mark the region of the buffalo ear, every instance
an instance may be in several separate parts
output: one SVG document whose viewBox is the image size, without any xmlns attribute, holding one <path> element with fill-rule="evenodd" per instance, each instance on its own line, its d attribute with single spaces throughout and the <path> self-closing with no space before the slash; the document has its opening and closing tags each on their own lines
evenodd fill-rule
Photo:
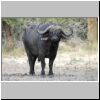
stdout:
<svg viewBox="0 0 100 100">
<path fill-rule="evenodd" d="M 43 33 L 40 34 L 44 37 L 49 37 L 49 29 Z"/>
<path fill-rule="evenodd" d="M 40 35 L 44 35 L 49 34 L 49 29 L 47 29 L 43 31 L 37 30 Z"/>
<path fill-rule="evenodd" d="M 49 39 L 49 31 L 47 31 L 41 34 L 41 40 L 45 41 Z"/>
</svg>

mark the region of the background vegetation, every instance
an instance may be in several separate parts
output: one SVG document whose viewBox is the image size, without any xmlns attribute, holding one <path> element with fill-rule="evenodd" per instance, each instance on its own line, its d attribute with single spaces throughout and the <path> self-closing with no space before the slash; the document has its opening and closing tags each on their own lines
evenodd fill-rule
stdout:
<svg viewBox="0 0 100 100">
<path fill-rule="evenodd" d="M 24 30 L 24 28 L 28 26 L 33 24 L 48 23 L 54 23 L 62 25 L 67 31 L 68 27 L 72 27 L 74 32 L 73 36 L 68 40 L 70 41 L 64 42 L 67 44 L 67 48 L 69 51 L 74 50 L 77 45 L 80 49 L 82 47 L 82 50 L 84 47 L 87 51 L 87 49 L 91 50 L 93 49 L 97 49 L 98 31 L 97 33 L 98 21 L 97 23 L 98 19 L 96 18 L 66 18 L 68 17 L 64 18 L 36 18 L 32 17 L 34 18 L 2 18 L 2 50 L 3 54 L 11 53 L 13 50 L 13 54 L 17 54 L 18 56 L 22 54 L 22 55 L 24 54 L 24 50 L 22 41 L 22 37 Z M 81 43 L 85 43 L 85 46 L 84 46 L 79 47 L 80 42 Z M 64 51 L 64 50 L 65 49 L 61 50 Z M 94 45 L 95 44 L 97 45 Z"/>
</svg>

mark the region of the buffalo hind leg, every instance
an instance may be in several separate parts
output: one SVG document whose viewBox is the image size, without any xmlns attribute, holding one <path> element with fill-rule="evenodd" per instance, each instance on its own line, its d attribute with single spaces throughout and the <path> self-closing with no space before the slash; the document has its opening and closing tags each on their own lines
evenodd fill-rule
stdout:
<svg viewBox="0 0 100 100">
<path fill-rule="evenodd" d="M 35 66 L 36 57 L 32 57 L 31 53 L 30 55 L 29 53 L 28 57 L 30 69 L 29 74 L 31 75 L 35 75 L 34 64 Z"/>
<path fill-rule="evenodd" d="M 43 75 L 44 77 L 45 73 L 45 58 L 42 58 L 41 60 L 41 64 L 42 68 L 41 75 Z"/>
<path fill-rule="evenodd" d="M 54 75 L 53 72 L 53 68 L 52 70 L 53 66 L 54 59 L 51 59 L 50 57 L 49 62 L 49 71 L 48 75 Z"/>
<path fill-rule="evenodd" d="M 27 43 L 24 43 L 24 45 L 26 53 L 28 58 L 30 70 L 29 73 L 30 75 L 34 75 L 35 73 L 34 68 L 35 62 L 37 57 L 35 55 L 34 58 L 29 50 L 27 45 L 25 45 Z"/>
</svg>

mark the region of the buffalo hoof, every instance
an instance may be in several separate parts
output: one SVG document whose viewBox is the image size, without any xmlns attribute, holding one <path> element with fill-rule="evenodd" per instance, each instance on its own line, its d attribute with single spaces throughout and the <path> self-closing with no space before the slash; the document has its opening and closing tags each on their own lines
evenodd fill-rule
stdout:
<svg viewBox="0 0 100 100">
<path fill-rule="evenodd" d="M 45 72 L 43 71 L 41 71 L 41 75 L 44 76 L 45 76 Z"/>
<path fill-rule="evenodd" d="M 29 72 L 29 75 L 34 76 L 35 74 L 35 72 Z"/>
<path fill-rule="evenodd" d="M 53 77 L 54 75 L 54 73 L 53 72 L 50 72 L 49 71 L 48 76 Z"/>
<path fill-rule="evenodd" d="M 49 75 L 48 74 L 49 78 L 53 78 L 54 77 L 54 73 L 53 75 Z"/>
</svg>

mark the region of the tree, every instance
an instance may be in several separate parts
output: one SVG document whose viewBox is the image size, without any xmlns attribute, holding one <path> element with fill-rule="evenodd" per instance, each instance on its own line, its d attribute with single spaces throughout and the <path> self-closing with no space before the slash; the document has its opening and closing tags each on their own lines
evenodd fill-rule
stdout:
<svg viewBox="0 0 100 100">
<path fill-rule="evenodd" d="M 7 45 L 8 48 L 11 49 L 12 49 L 14 45 L 13 40 L 11 28 L 11 20 L 9 19 L 3 19 L 2 22 L 2 29 L 6 35 Z"/>
<path fill-rule="evenodd" d="M 88 35 L 88 40 L 92 42 L 96 42 L 98 39 L 98 22 L 97 18 L 88 18 L 88 32 L 87 37 Z"/>
</svg>

